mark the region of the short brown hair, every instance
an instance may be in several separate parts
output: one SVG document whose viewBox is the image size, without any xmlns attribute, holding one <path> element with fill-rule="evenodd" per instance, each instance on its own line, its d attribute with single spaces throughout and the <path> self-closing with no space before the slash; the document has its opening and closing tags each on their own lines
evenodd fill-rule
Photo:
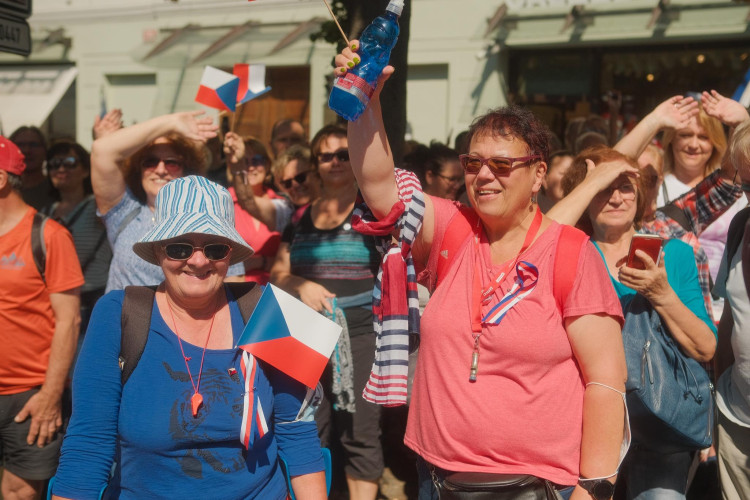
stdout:
<svg viewBox="0 0 750 500">
<path fill-rule="evenodd" d="M 485 135 L 492 137 L 514 137 L 520 139 L 526 143 L 529 155 L 541 155 L 541 161 L 547 163 L 549 156 L 549 145 L 551 133 L 546 125 L 542 122 L 529 110 L 515 105 L 504 107 L 499 107 L 475 119 L 469 128 L 467 141 L 470 145 L 475 137 Z"/>
<path fill-rule="evenodd" d="M 338 125 L 332 124 L 334 125 L 327 125 L 322 128 L 316 133 L 311 142 L 311 165 L 313 170 L 317 172 L 319 167 L 318 160 L 318 156 L 320 153 L 323 141 L 330 137 L 347 138 L 347 129 L 344 128 Z"/>
<path fill-rule="evenodd" d="M 567 196 L 583 181 L 587 174 L 586 160 L 590 160 L 596 165 L 617 161 L 624 161 L 636 169 L 640 168 L 634 159 L 606 146 L 600 145 L 586 149 L 576 156 L 562 181 L 562 186 L 565 197 Z M 638 177 L 635 182 L 637 192 L 636 201 L 636 212 L 633 223 L 637 230 L 640 228 L 647 204 L 646 194 L 646 190 L 641 177 Z M 585 213 L 578 225 L 590 235 L 592 230 L 590 220 Z"/>
<path fill-rule="evenodd" d="M 295 160 L 308 166 L 311 166 L 311 149 L 307 146 L 303 144 L 295 144 L 286 150 L 275 159 L 271 167 L 271 172 L 277 183 L 281 181 L 284 168 L 291 162 Z"/>
<path fill-rule="evenodd" d="M 141 162 L 159 139 L 166 139 L 166 143 L 173 149 L 184 163 L 183 176 L 192 175 L 202 175 L 207 167 L 208 155 L 205 147 L 196 143 L 177 133 L 172 133 L 165 136 L 158 138 L 137 151 L 126 160 L 124 168 L 124 180 L 137 200 L 146 203 L 146 195 L 142 185 L 142 175 L 140 166 Z"/>
</svg>

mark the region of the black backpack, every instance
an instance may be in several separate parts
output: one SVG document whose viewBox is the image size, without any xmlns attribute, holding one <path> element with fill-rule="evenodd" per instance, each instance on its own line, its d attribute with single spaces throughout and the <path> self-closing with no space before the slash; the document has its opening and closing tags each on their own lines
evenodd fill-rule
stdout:
<svg viewBox="0 0 750 500">
<path fill-rule="evenodd" d="M 121 383 L 123 387 L 138 363 L 147 343 L 156 286 L 127 286 L 125 290 L 121 315 L 121 345 L 119 359 L 119 363 L 121 371 Z M 244 322 L 247 323 L 259 300 L 262 293 L 262 287 L 253 281 L 245 283 L 226 283 L 236 301 L 241 313 Z"/>
</svg>

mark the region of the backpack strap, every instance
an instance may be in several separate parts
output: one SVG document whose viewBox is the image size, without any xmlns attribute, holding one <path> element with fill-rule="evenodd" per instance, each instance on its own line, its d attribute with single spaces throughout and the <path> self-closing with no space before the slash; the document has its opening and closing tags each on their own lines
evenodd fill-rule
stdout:
<svg viewBox="0 0 750 500">
<path fill-rule="evenodd" d="M 581 250 L 589 238 L 585 233 L 572 226 L 566 225 L 562 225 L 561 232 L 556 247 L 553 275 L 553 293 L 558 309 L 562 315 L 564 305 L 567 298 L 571 291 L 576 278 L 579 258 Z"/>
<path fill-rule="evenodd" d="M 141 206 L 139 205 L 129 212 L 122 221 L 118 227 L 116 232 L 114 238 L 112 238 L 112 242 L 114 243 L 120 235 L 129 224 L 131 222 L 135 219 L 141 210 Z"/>
<path fill-rule="evenodd" d="M 46 278 L 45 274 L 46 268 L 46 244 L 44 238 L 44 231 L 48 217 L 47 217 L 37 211 L 33 217 L 31 233 L 31 243 L 33 259 L 36 267 L 43 281 L 46 283 Z"/>
<path fill-rule="evenodd" d="M 125 288 L 121 317 L 121 346 L 119 360 L 121 372 L 121 383 L 123 387 L 138 363 L 146 346 L 150 325 L 156 286 L 129 286 Z M 244 324 L 248 321 L 262 294 L 262 287 L 253 282 L 226 284 L 234 297 L 240 310 Z"/>
<path fill-rule="evenodd" d="M 121 385 L 124 386 L 137 365 L 144 350 L 147 342 L 150 325 L 156 286 L 126 286 L 123 300 L 121 316 L 121 344 L 119 362 L 121 373 Z"/>
<path fill-rule="evenodd" d="M 225 284 L 229 289 L 234 297 L 240 310 L 244 323 L 247 323 L 255 308 L 262 294 L 262 289 L 263 287 L 254 282 L 233 282 Z"/>
<path fill-rule="evenodd" d="M 449 221 L 441 242 L 436 271 L 437 277 L 434 289 L 436 289 L 449 270 L 453 262 L 458 251 L 472 232 L 472 227 L 478 223 L 478 216 L 472 208 L 463 206 L 453 215 Z"/>
</svg>

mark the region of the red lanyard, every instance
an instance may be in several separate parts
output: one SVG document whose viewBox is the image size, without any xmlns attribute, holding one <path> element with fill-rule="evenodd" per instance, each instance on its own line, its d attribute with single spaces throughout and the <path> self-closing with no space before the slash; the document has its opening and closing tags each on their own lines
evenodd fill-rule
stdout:
<svg viewBox="0 0 750 500">
<path fill-rule="evenodd" d="M 514 259 L 506 264 L 486 289 L 481 290 L 481 277 L 482 269 L 479 261 L 481 254 L 478 250 L 475 262 L 475 270 L 473 280 L 473 299 L 472 303 L 474 311 L 472 319 L 472 330 L 475 338 L 475 342 L 478 342 L 478 335 L 481 335 L 482 328 L 481 313 L 482 304 L 490 299 L 501 283 L 516 264 L 520 255 L 525 252 L 534 240 L 542 223 L 543 214 L 537 205 L 534 218 L 526 234 L 522 247 Z M 478 235 L 474 239 L 475 245 L 479 251 Z"/>
</svg>

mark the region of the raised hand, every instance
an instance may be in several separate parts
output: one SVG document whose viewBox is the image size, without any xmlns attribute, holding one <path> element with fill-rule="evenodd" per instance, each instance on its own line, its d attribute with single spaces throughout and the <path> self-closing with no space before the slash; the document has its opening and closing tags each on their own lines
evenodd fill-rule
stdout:
<svg viewBox="0 0 750 500">
<path fill-rule="evenodd" d="M 245 152 L 245 145 L 243 139 L 237 134 L 233 132 L 228 132 L 225 136 L 223 148 L 227 162 L 231 165 L 239 163 L 244 160 Z"/>
<path fill-rule="evenodd" d="M 747 120 L 750 119 L 747 109 L 743 105 L 738 102 L 723 96 L 713 89 L 709 92 L 705 91 L 702 94 L 702 102 L 704 111 L 710 116 L 717 119 L 726 125 L 734 127 Z"/>
<path fill-rule="evenodd" d="M 666 100 L 657 106 L 650 114 L 651 118 L 657 120 L 660 128 L 670 128 L 678 130 L 688 126 L 691 119 L 699 113 L 699 104 L 691 97 L 685 97 L 680 95 L 676 95 Z"/>
<path fill-rule="evenodd" d="M 94 140 L 98 139 L 123 127 L 122 116 L 122 112 L 120 108 L 115 108 L 106 113 L 104 117 L 96 116 L 94 122 L 92 133 Z"/>
<path fill-rule="evenodd" d="M 191 111 L 187 112 L 176 113 L 171 116 L 173 120 L 173 130 L 192 140 L 204 143 L 209 139 L 216 136 L 219 127 L 214 123 L 212 118 L 201 116 L 206 112 L 202 111 Z"/>
<path fill-rule="evenodd" d="M 640 174 L 638 169 L 623 161 L 611 162 L 603 163 L 596 166 L 592 160 L 586 158 L 587 174 L 584 182 L 594 186 L 598 191 L 602 191 L 608 188 L 622 175 L 626 175 L 632 178 L 637 178 Z"/>
</svg>

